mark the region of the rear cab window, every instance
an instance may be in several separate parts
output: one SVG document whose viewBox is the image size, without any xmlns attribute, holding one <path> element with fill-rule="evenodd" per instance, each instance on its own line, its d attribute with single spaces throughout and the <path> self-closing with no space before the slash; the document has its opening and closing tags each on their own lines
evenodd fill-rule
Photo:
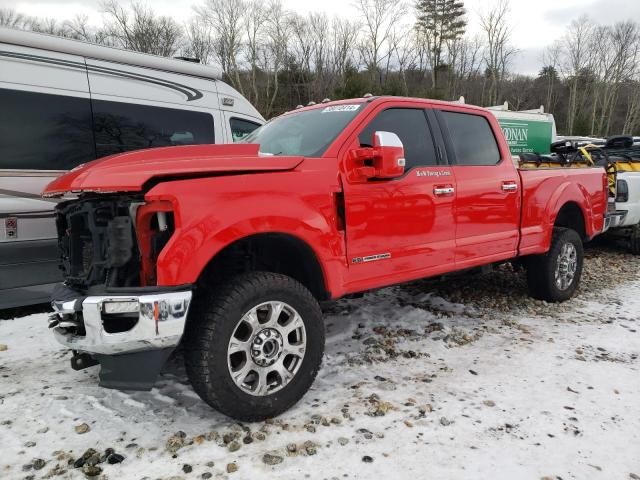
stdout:
<svg viewBox="0 0 640 480">
<path fill-rule="evenodd" d="M 456 164 L 463 166 L 490 166 L 497 165 L 501 159 L 499 148 L 494 134 L 490 124 L 484 116 L 474 114 L 440 110 L 439 114 L 440 120 L 448 133 L 449 139 L 447 146 L 454 154 Z"/>
</svg>

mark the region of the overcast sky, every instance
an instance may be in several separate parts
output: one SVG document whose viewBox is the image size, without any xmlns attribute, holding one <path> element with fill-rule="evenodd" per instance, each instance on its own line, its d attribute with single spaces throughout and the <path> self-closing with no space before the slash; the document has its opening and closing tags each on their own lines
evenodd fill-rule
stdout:
<svg viewBox="0 0 640 480">
<path fill-rule="evenodd" d="M 628 19 L 640 20 L 640 0 L 511 0 L 511 18 L 513 30 L 513 43 L 519 50 L 512 67 L 512 71 L 525 74 L 535 74 L 539 70 L 544 47 L 563 35 L 566 27 L 570 21 L 584 14 L 601 23 L 606 24 Z M 15 9 L 19 12 L 40 17 L 51 17 L 61 20 L 69 19 L 78 13 L 86 13 L 95 24 L 101 21 L 100 0 L 0 0 L 0 6 Z M 306 0 L 282 0 L 289 9 L 302 13 L 313 11 L 325 12 L 330 15 L 344 15 L 353 18 L 359 13 L 349 0 L 324 0 L 317 2 Z M 157 13 L 170 16 L 179 21 L 185 21 L 193 14 L 192 5 L 203 3 L 203 0 L 147 0 L 146 4 L 152 6 Z M 468 13 L 469 28 L 472 32 L 478 30 L 478 15 L 492 4 L 492 0 L 464 0 Z"/>
</svg>

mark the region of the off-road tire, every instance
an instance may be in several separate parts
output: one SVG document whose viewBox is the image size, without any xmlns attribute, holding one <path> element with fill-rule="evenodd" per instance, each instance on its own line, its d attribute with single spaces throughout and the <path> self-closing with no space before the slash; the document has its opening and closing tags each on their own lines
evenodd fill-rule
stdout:
<svg viewBox="0 0 640 480">
<path fill-rule="evenodd" d="M 629 239 L 629 252 L 635 255 L 640 255 L 640 223 L 631 228 Z"/>
<path fill-rule="evenodd" d="M 187 375 L 195 391 L 210 406 L 228 416 L 241 421 L 258 421 L 277 416 L 292 407 L 309 389 L 314 381 L 322 361 L 325 337 L 322 315 L 318 302 L 304 286 L 292 278 L 280 274 L 264 272 L 252 272 L 237 276 L 225 285 L 213 288 L 209 291 L 199 291 L 190 310 L 184 338 L 184 353 Z M 230 339 L 238 322 L 247 311 L 264 302 L 275 300 L 285 302 L 296 310 L 304 322 L 307 344 L 302 364 L 292 380 L 280 390 L 265 396 L 255 396 L 245 392 L 235 384 L 228 369 L 227 352 Z"/>
<path fill-rule="evenodd" d="M 561 302 L 570 299 L 574 294 L 579 285 L 583 266 L 584 254 L 582 241 L 578 233 L 571 229 L 556 227 L 554 229 L 550 249 L 546 254 L 532 256 L 528 258 L 526 263 L 528 292 L 531 297 L 549 302 Z M 571 283 L 565 290 L 559 288 L 556 282 L 555 274 L 559 256 L 562 248 L 567 243 L 571 243 L 575 248 L 577 256 L 576 260 L 577 264 L 575 274 Z"/>
</svg>

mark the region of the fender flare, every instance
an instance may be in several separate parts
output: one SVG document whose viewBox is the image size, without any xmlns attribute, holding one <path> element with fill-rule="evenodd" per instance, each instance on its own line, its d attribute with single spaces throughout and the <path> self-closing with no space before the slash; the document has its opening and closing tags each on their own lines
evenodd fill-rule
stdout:
<svg viewBox="0 0 640 480">
<path fill-rule="evenodd" d="M 178 228 L 158 259 L 158 285 L 196 283 L 203 271 L 216 256 L 227 247 L 246 238 L 264 234 L 279 234 L 294 238 L 306 246 L 315 257 L 320 268 L 325 288 L 332 296 L 339 295 L 342 275 L 346 254 L 338 241 L 329 238 L 333 234 L 326 221 L 323 229 L 314 228 L 299 218 L 285 217 L 270 217 L 268 221 L 263 217 L 248 217 L 216 231 L 212 230 L 209 219 L 203 218 L 201 222 L 188 228 Z"/>
<path fill-rule="evenodd" d="M 554 226 L 561 209 L 566 205 L 570 203 L 576 204 L 582 213 L 586 237 L 590 239 L 593 235 L 593 225 L 588 220 L 593 216 L 593 208 L 588 193 L 583 185 L 572 182 L 565 181 L 555 190 L 547 203 L 546 213 L 544 223 L 546 227 L 545 242 L 546 250 L 550 245 Z"/>
</svg>

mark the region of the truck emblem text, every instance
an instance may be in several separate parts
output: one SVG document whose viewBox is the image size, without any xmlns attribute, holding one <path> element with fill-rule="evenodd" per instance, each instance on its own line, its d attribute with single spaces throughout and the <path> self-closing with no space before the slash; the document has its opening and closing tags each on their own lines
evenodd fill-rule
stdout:
<svg viewBox="0 0 640 480">
<path fill-rule="evenodd" d="M 416 176 L 421 177 L 434 177 L 449 176 L 451 175 L 451 171 L 447 170 L 433 170 L 420 169 L 416 170 Z"/>
<path fill-rule="evenodd" d="M 382 253 L 380 254 L 373 255 L 362 257 L 355 257 L 352 259 L 352 263 L 357 264 L 362 263 L 366 263 L 381 260 L 392 258 L 390 253 Z"/>
</svg>

